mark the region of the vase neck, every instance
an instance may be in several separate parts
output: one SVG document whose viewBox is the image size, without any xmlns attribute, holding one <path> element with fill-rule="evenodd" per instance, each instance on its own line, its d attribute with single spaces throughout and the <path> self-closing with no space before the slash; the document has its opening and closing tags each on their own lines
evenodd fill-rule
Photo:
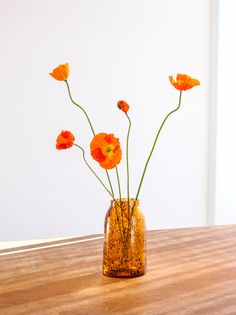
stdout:
<svg viewBox="0 0 236 315">
<path fill-rule="evenodd" d="M 130 199 L 126 198 L 118 198 L 114 200 L 111 200 L 111 205 L 113 206 L 117 204 L 120 205 L 120 204 L 126 206 L 124 205 L 128 205 L 129 203 L 130 207 L 134 207 L 135 205 L 135 207 L 139 206 L 139 200 L 137 200 L 133 198 L 128 198 Z"/>
</svg>

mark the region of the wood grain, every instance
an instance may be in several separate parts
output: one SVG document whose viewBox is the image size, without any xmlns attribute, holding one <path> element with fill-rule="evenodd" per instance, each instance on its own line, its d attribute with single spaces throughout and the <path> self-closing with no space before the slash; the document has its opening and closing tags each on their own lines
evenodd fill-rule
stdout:
<svg viewBox="0 0 236 315">
<path fill-rule="evenodd" d="M 45 315 L 94 315 L 160 315 L 164 314 L 183 315 L 194 314 L 205 315 L 236 314 L 236 225 L 226 226 L 149 231 L 147 235 L 148 259 L 148 270 L 145 276 L 132 279 L 117 279 L 104 277 L 101 273 L 102 255 L 102 238 L 97 236 L 91 241 L 91 236 L 56 242 L 15 249 L 14 251 L 0 251 L 0 315 L 18 315 L 22 314 Z"/>
</svg>

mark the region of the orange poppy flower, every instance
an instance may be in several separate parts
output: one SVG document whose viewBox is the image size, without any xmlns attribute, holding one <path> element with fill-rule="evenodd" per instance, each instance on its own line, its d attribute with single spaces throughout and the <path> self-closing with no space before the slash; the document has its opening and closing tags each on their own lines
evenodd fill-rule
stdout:
<svg viewBox="0 0 236 315">
<path fill-rule="evenodd" d="M 192 78 L 189 76 L 185 74 L 177 74 L 176 82 L 173 78 L 173 76 L 169 76 L 170 83 L 178 90 L 183 91 L 193 88 L 195 86 L 200 85 L 200 81 L 196 79 Z"/>
<path fill-rule="evenodd" d="M 69 131 L 62 131 L 57 138 L 56 143 L 56 149 L 60 150 L 67 149 L 73 146 L 75 138 L 73 134 Z"/>
<path fill-rule="evenodd" d="M 126 113 L 128 112 L 129 108 L 129 106 L 125 101 L 121 100 L 119 101 L 118 101 L 117 105 L 119 109 Z"/>
<path fill-rule="evenodd" d="M 90 144 L 90 149 L 93 159 L 99 162 L 100 166 L 105 169 L 111 169 L 117 166 L 119 163 L 122 157 L 122 152 L 120 147 L 120 143 L 118 138 L 115 138 L 113 134 L 100 133 L 96 135 L 95 135 L 93 139 Z"/>
<path fill-rule="evenodd" d="M 69 73 L 69 64 L 68 63 L 60 65 L 52 71 L 50 74 L 53 78 L 60 81 L 64 81 L 67 80 Z"/>
</svg>

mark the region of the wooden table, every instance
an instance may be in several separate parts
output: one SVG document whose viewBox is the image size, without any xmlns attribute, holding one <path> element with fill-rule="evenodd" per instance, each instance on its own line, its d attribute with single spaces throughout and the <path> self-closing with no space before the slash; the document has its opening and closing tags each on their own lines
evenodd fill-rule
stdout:
<svg viewBox="0 0 236 315">
<path fill-rule="evenodd" d="M 71 315 L 157 315 L 168 314 L 177 315 L 196 314 L 203 315 L 236 314 L 236 225 L 196 228 L 174 229 L 148 232 L 148 271 L 145 276 L 132 279 L 117 279 L 104 277 L 101 273 L 102 247 L 102 236 L 97 235 L 83 238 L 76 238 L 39 245 L 35 245 L 0 251 L 0 315 L 16 315 L 21 314 L 46 315 L 50 314 Z"/>
</svg>

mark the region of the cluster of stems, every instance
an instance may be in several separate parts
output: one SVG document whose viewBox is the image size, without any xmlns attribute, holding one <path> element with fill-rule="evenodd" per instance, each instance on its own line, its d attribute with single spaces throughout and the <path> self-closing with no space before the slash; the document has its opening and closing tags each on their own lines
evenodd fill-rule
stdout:
<svg viewBox="0 0 236 315">
<path fill-rule="evenodd" d="M 134 200 L 138 200 L 139 195 L 147 169 L 149 163 L 152 155 L 156 146 L 157 141 L 161 131 L 165 123 L 169 116 L 175 112 L 180 108 L 181 102 L 182 91 L 180 91 L 178 105 L 175 109 L 169 112 L 164 119 L 159 128 L 150 152 L 146 161 L 141 177 L 136 195 Z M 107 192 L 115 202 L 117 202 L 115 196 L 112 184 L 108 170 L 105 170 L 107 179 L 109 184 L 109 189 L 106 185 L 89 164 L 86 159 L 85 154 L 85 150 L 79 145 L 74 143 L 75 146 L 79 148 L 82 152 L 84 161 L 87 166 L 94 175 L 102 185 Z M 126 161 L 127 183 L 126 187 L 127 191 L 127 195 L 128 201 L 130 200 L 130 187 L 129 164 L 129 139 L 131 128 L 131 120 L 127 112 L 125 114 L 128 120 L 128 128 L 126 140 Z M 95 135 L 94 128 L 89 117 L 87 113 L 82 106 L 73 100 L 68 82 L 69 81 L 65 80 L 71 102 L 79 108 L 85 115 L 91 130 L 94 137 Z M 120 180 L 118 168 L 116 165 L 116 174 L 118 186 L 119 195 L 120 203 L 122 198 Z M 129 215 L 130 218 L 130 209 L 128 209 Z M 127 206 L 129 207 L 129 201 Z"/>
</svg>

